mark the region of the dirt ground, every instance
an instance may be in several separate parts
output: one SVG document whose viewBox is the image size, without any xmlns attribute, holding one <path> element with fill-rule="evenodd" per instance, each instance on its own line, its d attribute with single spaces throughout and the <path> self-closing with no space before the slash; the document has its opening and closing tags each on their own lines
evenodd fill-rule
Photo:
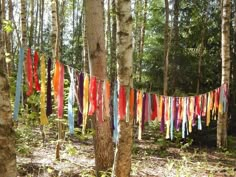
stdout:
<svg viewBox="0 0 236 177">
<path fill-rule="evenodd" d="M 153 129 L 144 133 L 142 142 L 134 139 L 132 162 L 132 168 L 131 177 L 188 177 L 217 177 L 236 176 L 236 151 L 228 151 L 230 150 L 219 151 L 214 148 L 200 148 L 196 146 L 192 146 L 190 141 L 183 144 L 169 141 L 164 139 L 160 133 L 156 133 L 156 130 Z M 91 134 L 84 136 L 78 133 L 73 137 L 67 135 L 65 139 L 62 143 L 60 152 L 61 160 L 55 160 L 56 133 L 50 128 L 45 128 L 46 137 L 46 141 L 43 146 L 39 128 L 22 127 L 16 131 L 17 135 L 17 161 L 18 177 L 75 177 L 91 177 L 95 176 L 94 166 L 95 166 L 93 142 Z M 111 172 L 104 172 L 104 176 L 111 176 Z"/>
</svg>

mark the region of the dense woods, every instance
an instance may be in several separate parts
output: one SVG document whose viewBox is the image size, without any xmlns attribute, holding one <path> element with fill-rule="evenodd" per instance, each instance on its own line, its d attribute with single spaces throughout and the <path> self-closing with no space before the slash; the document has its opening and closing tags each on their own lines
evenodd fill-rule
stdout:
<svg viewBox="0 0 236 177">
<path fill-rule="evenodd" d="M 29 176 L 115 176 L 119 177 L 138 176 L 236 176 L 236 130 L 236 60 L 236 1 L 222 0 L 84 0 L 0 0 L 0 177 Z"/>
</svg>

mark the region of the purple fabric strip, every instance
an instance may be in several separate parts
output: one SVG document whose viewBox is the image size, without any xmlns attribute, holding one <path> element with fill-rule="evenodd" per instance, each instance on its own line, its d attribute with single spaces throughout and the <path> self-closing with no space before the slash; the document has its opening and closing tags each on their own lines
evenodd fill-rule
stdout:
<svg viewBox="0 0 236 177">
<path fill-rule="evenodd" d="M 52 98 L 51 91 L 52 93 L 51 88 L 51 67 L 52 63 L 51 58 L 48 59 L 47 72 L 47 102 L 46 115 L 49 116 L 52 114 Z"/>
<path fill-rule="evenodd" d="M 175 107 L 174 117 L 174 121 L 175 129 L 178 130 L 178 111 L 179 99 L 177 98 L 176 97 L 174 105 Z"/>
<path fill-rule="evenodd" d="M 84 78 L 84 74 L 81 72 L 79 75 L 78 82 L 79 80 L 78 85 L 78 96 L 79 104 L 78 119 L 78 126 L 80 126 L 82 124 L 83 120 L 83 114 L 82 116 L 83 112 L 83 88 Z"/>
</svg>

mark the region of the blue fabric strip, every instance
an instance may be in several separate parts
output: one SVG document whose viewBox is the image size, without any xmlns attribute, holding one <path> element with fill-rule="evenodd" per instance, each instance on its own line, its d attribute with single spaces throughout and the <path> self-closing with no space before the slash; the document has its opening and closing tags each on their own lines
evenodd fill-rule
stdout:
<svg viewBox="0 0 236 177">
<path fill-rule="evenodd" d="M 113 109 L 114 125 L 113 136 L 113 140 L 116 144 L 118 141 L 118 110 L 117 95 L 117 83 L 115 83 L 114 86 L 113 101 Z"/>
<path fill-rule="evenodd" d="M 74 134 L 74 114 L 73 109 L 75 94 L 75 88 L 74 75 L 74 71 L 73 67 L 71 70 L 68 66 L 68 69 L 70 77 L 70 82 L 71 80 L 69 92 L 68 103 L 68 118 L 69 130 L 70 134 Z"/>
<path fill-rule="evenodd" d="M 198 130 L 202 130 L 202 128 L 201 117 L 202 116 L 198 115 Z"/>
<path fill-rule="evenodd" d="M 19 108 L 20 104 L 20 100 L 22 87 L 21 88 L 22 84 L 22 77 L 23 69 L 24 53 L 24 49 L 22 48 L 20 48 L 19 58 L 18 67 L 17 77 L 16 84 L 15 103 L 14 101 L 14 112 L 13 119 L 16 120 L 18 119 Z"/>
</svg>

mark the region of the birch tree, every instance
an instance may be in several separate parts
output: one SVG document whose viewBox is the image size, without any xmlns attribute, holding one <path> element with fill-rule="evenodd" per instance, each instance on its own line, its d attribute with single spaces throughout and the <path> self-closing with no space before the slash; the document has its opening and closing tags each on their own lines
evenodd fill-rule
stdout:
<svg viewBox="0 0 236 177">
<path fill-rule="evenodd" d="M 229 0 L 222 0 L 222 14 L 221 19 L 222 17 L 221 32 L 221 47 L 222 67 L 222 74 L 221 83 L 224 84 L 228 84 L 229 87 L 230 77 L 230 25 L 231 5 L 231 1 Z M 228 115 L 227 110 L 226 112 L 219 116 L 217 123 L 217 147 L 219 148 L 223 148 L 227 147 L 227 125 Z"/>
<path fill-rule="evenodd" d="M 132 75 L 133 69 L 132 71 L 133 60 L 132 56 L 133 52 L 132 43 L 132 27 L 131 4 L 130 0 L 116 0 L 117 16 L 117 55 L 118 81 L 119 85 L 126 86 L 124 87 L 128 88 L 132 87 L 133 83 Z M 119 121 L 119 138 L 116 147 L 115 155 L 115 159 L 113 167 L 113 176 L 122 177 L 126 177 L 130 176 L 131 166 L 131 152 L 132 148 L 133 126 L 133 117 L 129 116 L 129 111 L 126 115 L 126 120 Z M 129 104 L 126 105 L 129 106 Z"/>
</svg>

